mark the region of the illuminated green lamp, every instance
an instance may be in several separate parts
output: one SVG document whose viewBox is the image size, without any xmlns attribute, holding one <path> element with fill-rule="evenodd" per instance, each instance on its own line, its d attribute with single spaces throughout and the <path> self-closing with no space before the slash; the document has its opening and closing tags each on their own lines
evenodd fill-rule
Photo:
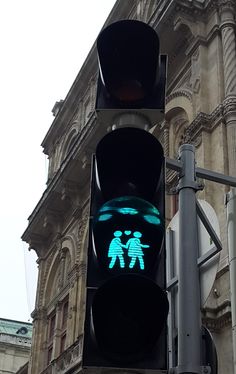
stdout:
<svg viewBox="0 0 236 374">
<path fill-rule="evenodd" d="M 93 233 L 96 252 L 98 259 L 105 269 L 119 274 L 126 272 L 144 272 L 149 270 L 156 262 L 160 253 L 164 231 L 164 223 L 159 211 L 154 205 L 140 198 L 129 196 L 124 196 L 109 201 L 102 206 L 94 220 L 94 224 Z"/>
</svg>

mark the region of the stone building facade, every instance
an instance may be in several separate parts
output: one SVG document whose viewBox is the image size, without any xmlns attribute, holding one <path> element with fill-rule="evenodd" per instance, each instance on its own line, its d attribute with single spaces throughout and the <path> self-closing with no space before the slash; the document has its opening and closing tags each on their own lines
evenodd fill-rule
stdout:
<svg viewBox="0 0 236 374">
<path fill-rule="evenodd" d="M 21 368 L 26 365 L 29 359 L 31 345 L 32 331 L 32 324 L 30 323 L 23 322 L 11 320 L 0 318 L 0 374 L 11 373 L 18 373 Z"/>
<path fill-rule="evenodd" d="M 63 102 L 59 102 L 54 108 L 55 118 L 42 143 L 43 150 L 49 157 L 48 181 L 46 190 L 29 218 L 29 224 L 22 237 L 38 255 L 39 274 L 35 309 L 32 314 L 33 320 L 33 337 L 31 355 L 29 366 L 29 374 L 76 373 L 80 371 L 85 305 L 85 281 L 88 228 L 91 157 L 98 142 L 107 130 L 97 119 L 94 111 L 98 70 L 95 44 Z M 107 20 L 106 24 L 122 19 L 136 19 L 146 22 L 156 29 L 160 37 L 161 53 L 168 55 L 168 71 L 165 120 L 152 128 L 152 132 L 162 143 L 167 157 L 176 158 L 179 146 L 186 141 L 195 145 L 198 166 L 236 177 L 236 0 L 142 0 L 126 1 L 118 0 Z M 228 187 L 205 180 L 205 186 L 199 197 L 209 202 L 214 208 L 219 219 L 223 248 L 221 252 L 219 266 L 213 289 L 202 311 L 203 322 L 212 332 L 217 349 L 219 365 L 219 374 L 234 373 L 233 360 L 231 310 L 229 279 L 229 262 L 224 197 Z M 167 224 L 176 212 L 177 206 L 177 197 L 172 191 L 177 182 L 177 174 L 169 169 L 166 176 L 166 210 Z"/>
</svg>

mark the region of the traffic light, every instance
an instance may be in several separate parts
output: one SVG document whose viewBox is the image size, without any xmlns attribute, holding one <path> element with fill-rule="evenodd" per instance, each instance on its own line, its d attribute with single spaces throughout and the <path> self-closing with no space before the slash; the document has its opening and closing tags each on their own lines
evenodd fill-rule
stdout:
<svg viewBox="0 0 236 374">
<path fill-rule="evenodd" d="M 103 30 L 98 37 L 97 44 L 99 71 L 96 106 L 96 110 L 99 120 L 107 124 L 114 120 L 117 115 L 131 109 L 135 109 L 135 112 L 147 117 L 151 126 L 164 119 L 165 97 L 166 71 L 167 56 L 159 54 L 159 39 L 157 34 L 154 29 L 142 22 L 133 20 L 124 20 L 112 24 Z"/>
<path fill-rule="evenodd" d="M 150 133 L 132 123 L 131 126 L 121 127 L 106 134 L 97 145 L 92 167 L 87 275 L 87 293 L 82 368 L 98 368 L 167 369 L 167 339 L 166 323 L 169 306 L 165 290 L 165 203 L 164 160 L 163 149 L 159 141 Z M 157 35 L 149 26 L 138 21 L 120 21 L 103 30 L 97 41 L 100 73 L 98 84 L 96 110 L 103 113 L 107 110 L 115 114 L 134 113 L 142 116 L 145 110 L 145 118 L 152 122 L 153 109 L 159 112 L 161 105 L 156 99 L 164 94 L 156 91 L 163 86 L 159 50 L 159 43 Z"/>
<path fill-rule="evenodd" d="M 162 146 L 154 136 L 144 130 L 133 128 L 122 128 L 111 132 L 104 137 L 97 146 L 93 169 L 93 178 L 91 194 L 90 238 L 89 243 L 87 279 L 87 299 L 83 363 L 83 367 L 127 367 L 149 369 L 166 369 L 166 321 L 168 310 L 168 303 L 165 291 L 165 256 L 164 235 L 165 231 L 164 212 L 164 160 Z"/>
</svg>

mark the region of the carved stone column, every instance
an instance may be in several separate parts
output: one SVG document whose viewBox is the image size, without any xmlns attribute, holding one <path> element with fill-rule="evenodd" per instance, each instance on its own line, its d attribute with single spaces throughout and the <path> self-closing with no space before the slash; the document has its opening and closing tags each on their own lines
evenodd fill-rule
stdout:
<svg viewBox="0 0 236 374">
<path fill-rule="evenodd" d="M 234 176 L 236 176 L 236 96 L 234 97 L 229 97 L 224 100 L 224 114 L 226 122 L 227 130 L 228 155 L 229 175 Z"/>
<path fill-rule="evenodd" d="M 235 24 L 234 14 L 235 10 L 235 5 L 233 0 L 219 0 L 220 9 L 221 25 L 220 24 L 222 36 L 223 52 L 224 69 L 225 91 L 226 96 L 236 95 L 236 47 Z"/>
<path fill-rule="evenodd" d="M 33 327 L 32 346 L 30 360 L 29 365 L 28 374 L 40 373 L 43 370 L 45 362 L 44 361 L 45 351 L 44 351 L 45 331 L 45 326 L 47 326 L 47 317 L 46 310 L 45 308 L 41 308 L 39 309 L 35 309 L 32 313 L 33 323 Z"/>
<path fill-rule="evenodd" d="M 223 50 L 224 72 L 225 89 L 224 112 L 227 129 L 228 157 L 229 175 L 236 176 L 236 38 L 235 29 L 236 25 L 235 18 L 235 2 L 232 0 L 219 0 L 220 13 L 221 21 L 221 27 Z"/>
<path fill-rule="evenodd" d="M 169 157 L 169 125 L 166 121 L 164 127 L 164 155 L 167 157 Z"/>
</svg>

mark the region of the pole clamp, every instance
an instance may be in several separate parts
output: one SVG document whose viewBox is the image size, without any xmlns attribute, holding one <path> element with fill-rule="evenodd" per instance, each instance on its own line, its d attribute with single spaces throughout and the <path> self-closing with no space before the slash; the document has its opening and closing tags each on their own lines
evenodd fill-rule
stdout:
<svg viewBox="0 0 236 374">
<path fill-rule="evenodd" d="M 176 188 L 177 191 L 179 192 L 181 189 L 186 188 L 190 188 L 195 190 L 196 191 L 202 190 L 203 188 L 202 189 L 202 184 L 198 184 L 197 182 L 194 182 L 190 180 L 187 180 L 181 183 L 181 180 L 179 183 L 177 187 Z"/>
<path fill-rule="evenodd" d="M 183 367 L 182 365 L 180 366 L 171 368 L 168 370 L 168 374 L 211 374 L 212 371 L 210 366 L 200 366 L 197 371 L 197 368 L 192 369 L 189 367 Z"/>
</svg>

